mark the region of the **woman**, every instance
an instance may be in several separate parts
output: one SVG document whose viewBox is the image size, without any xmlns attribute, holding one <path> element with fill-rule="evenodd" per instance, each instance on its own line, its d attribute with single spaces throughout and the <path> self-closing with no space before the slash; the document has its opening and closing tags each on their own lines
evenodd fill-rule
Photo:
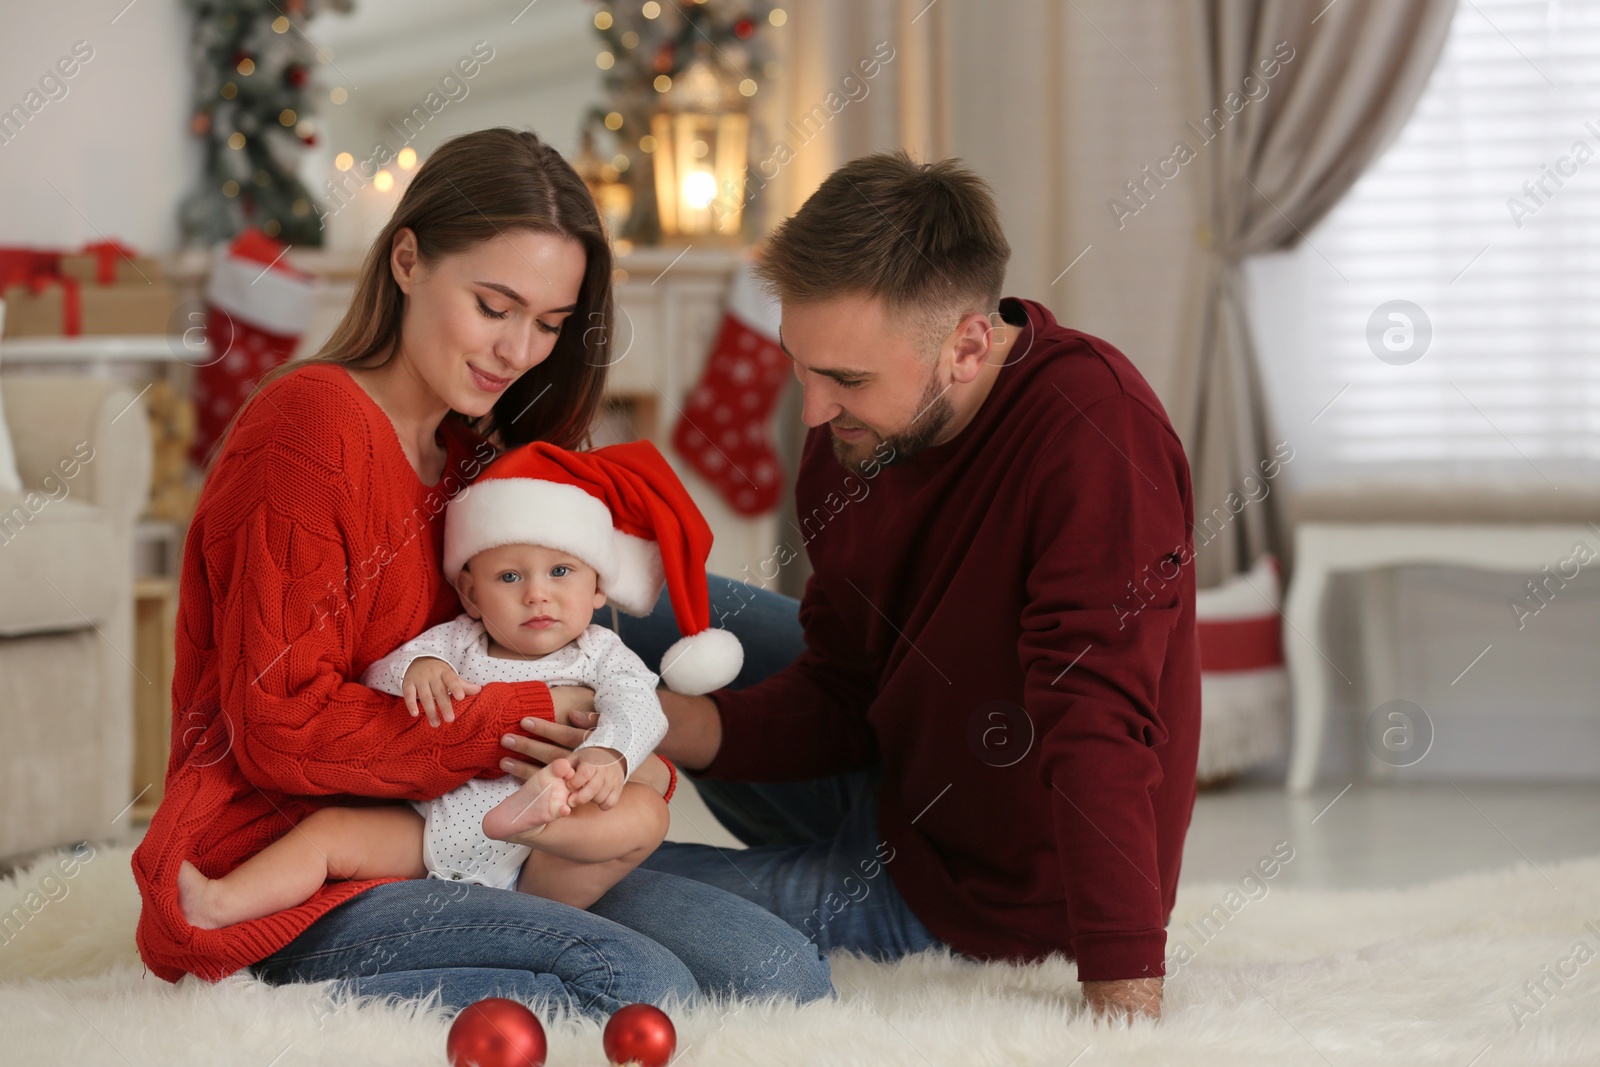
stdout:
<svg viewBox="0 0 1600 1067">
<path fill-rule="evenodd" d="M 453 1009 L 492 995 L 539 1001 L 600 1017 L 629 1002 L 691 1001 L 699 991 L 808 999 L 832 995 L 827 962 L 799 932 L 748 901 L 690 880 L 637 869 L 587 911 L 515 892 L 437 880 L 350 879 L 330 882 L 308 902 L 264 918 L 209 931 L 187 925 L 178 906 L 177 870 L 188 859 L 212 878 L 226 873 L 320 807 L 365 796 L 375 803 L 428 798 L 508 766 L 502 740 L 590 702 L 590 690 L 501 682 L 455 703 L 455 722 L 437 729 L 407 713 L 402 701 L 354 683 L 367 665 L 460 609 L 440 570 L 444 506 L 495 453 L 535 439 L 580 445 L 602 396 L 612 317 L 611 255 L 591 197 L 569 164 L 532 134 L 496 128 L 450 140 L 421 168 L 366 258 L 349 312 L 321 353 L 268 374 L 218 446 L 185 543 L 178 614 L 172 746 L 164 798 L 132 860 L 143 903 L 136 940 L 150 970 L 171 982 L 188 972 L 212 981 L 246 968 L 270 983 L 335 979 L 356 995 L 440 996 Z"/>
</svg>

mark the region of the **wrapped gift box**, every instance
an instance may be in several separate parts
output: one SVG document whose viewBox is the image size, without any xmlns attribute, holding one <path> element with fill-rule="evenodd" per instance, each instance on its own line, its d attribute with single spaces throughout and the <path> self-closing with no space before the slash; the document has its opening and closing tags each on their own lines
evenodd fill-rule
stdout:
<svg viewBox="0 0 1600 1067">
<path fill-rule="evenodd" d="M 126 249 L 114 247 L 104 252 L 91 250 L 79 253 L 61 255 L 59 273 L 85 285 L 140 284 L 161 282 L 163 275 L 160 261 L 151 257 L 137 255 Z"/>
<path fill-rule="evenodd" d="M 177 290 L 163 281 L 122 283 L 99 285 L 68 278 L 48 282 L 40 289 L 30 285 L 12 285 L 3 291 L 7 310 L 3 333 L 6 338 L 76 335 L 166 334 L 178 304 Z M 75 287 L 78 307 L 76 330 L 70 314 L 70 290 Z"/>
<path fill-rule="evenodd" d="M 75 252 L 0 246 L 0 293 L 7 303 L 4 337 L 165 334 L 169 331 L 178 300 L 176 290 L 164 281 L 160 261 L 141 255 L 117 241 L 100 241 Z"/>
</svg>

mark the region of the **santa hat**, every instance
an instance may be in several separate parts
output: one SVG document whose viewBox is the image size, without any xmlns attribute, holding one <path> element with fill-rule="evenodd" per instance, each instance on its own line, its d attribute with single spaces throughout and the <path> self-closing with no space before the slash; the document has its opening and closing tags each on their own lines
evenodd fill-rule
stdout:
<svg viewBox="0 0 1600 1067">
<path fill-rule="evenodd" d="M 673 692 L 704 694 L 731 683 L 743 665 L 743 649 L 731 632 L 711 628 L 705 564 L 712 541 L 711 530 L 679 479 L 653 444 L 637 441 L 578 453 L 538 441 L 508 452 L 491 463 L 476 481 L 451 501 L 446 514 L 444 549 L 445 572 L 453 579 L 476 553 L 505 544 L 535 544 L 570 553 L 596 569 L 607 601 L 633 616 L 649 615 L 665 585 L 682 638 L 666 650 L 659 674 Z"/>
</svg>

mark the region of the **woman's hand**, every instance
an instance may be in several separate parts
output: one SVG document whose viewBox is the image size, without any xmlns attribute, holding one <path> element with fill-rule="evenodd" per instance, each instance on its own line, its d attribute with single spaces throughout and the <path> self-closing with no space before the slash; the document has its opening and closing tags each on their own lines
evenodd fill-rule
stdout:
<svg viewBox="0 0 1600 1067">
<path fill-rule="evenodd" d="M 589 730 L 566 725 L 572 712 L 592 708 L 594 693 L 589 688 L 572 686 L 551 687 L 552 700 L 555 706 L 556 722 L 530 717 L 523 719 L 521 725 L 531 736 L 508 734 L 502 738 L 502 745 L 517 754 L 535 760 L 536 764 L 509 757 L 501 760 L 501 770 L 527 780 L 539 767 L 559 758 L 571 758 L 573 749 L 587 737 Z"/>
</svg>

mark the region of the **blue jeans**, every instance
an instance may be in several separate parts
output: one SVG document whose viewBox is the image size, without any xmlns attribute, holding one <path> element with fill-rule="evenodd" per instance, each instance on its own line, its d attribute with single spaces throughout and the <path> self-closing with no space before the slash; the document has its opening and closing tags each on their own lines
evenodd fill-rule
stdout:
<svg viewBox="0 0 1600 1067">
<path fill-rule="evenodd" d="M 765 998 L 777 996 L 804 1002 L 833 995 L 828 964 L 800 935 L 754 905 L 692 880 L 635 869 L 587 911 L 519 892 L 435 879 L 406 880 L 374 887 L 328 912 L 287 945 L 250 968 L 269 984 L 340 979 L 339 990 L 360 996 L 420 998 L 437 991 L 445 1008 L 458 1009 L 483 998 L 499 996 L 558 1006 L 602 1020 L 627 1003 L 693 1003 L 699 991 Z"/>
<path fill-rule="evenodd" d="M 807 781 L 775 783 L 738 783 L 691 778 L 704 801 L 722 825 L 750 848 L 734 849 L 665 841 L 639 869 L 693 879 L 756 903 L 799 930 L 820 950 L 844 949 L 881 959 L 892 959 L 943 944 L 911 912 L 885 869 L 894 853 L 877 835 L 878 769 Z M 710 576 L 711 618 L 740 638 L 746 663 L 731 688 L 746 687 L 789 665 L 804 647 L 796 600 L 717 576 Z M 617 616 L 617 634 L 654 670 L 679 632 L 665 595 L 649 617 Z M 611 613 L 602 610 L 596 621 L 609 625 Z"/>
<path fill-rule="evenodd" d="M 704 880 L 640 868 L 631 872 L 587 910 L 514 891 L 435 879 L 408 880 L 376 886 L 328 912 L 287 945 L 249 968 L 269 984 L 339 980 L 339 991 L 361 996 L 416 998 L 439 992 L 444 1006 L 456 1010 L 485 997 L 501 996 L 562 1007 L 602 1020 L 627 1003 L 692 1003 L 699 993 L 808 1001 L 834 996 L 829 964 L 819 945 L 742 893 L 727 893 Z M 759 654 L 747 659 L 747 669 L 760 670 Z"/>
</svg>

